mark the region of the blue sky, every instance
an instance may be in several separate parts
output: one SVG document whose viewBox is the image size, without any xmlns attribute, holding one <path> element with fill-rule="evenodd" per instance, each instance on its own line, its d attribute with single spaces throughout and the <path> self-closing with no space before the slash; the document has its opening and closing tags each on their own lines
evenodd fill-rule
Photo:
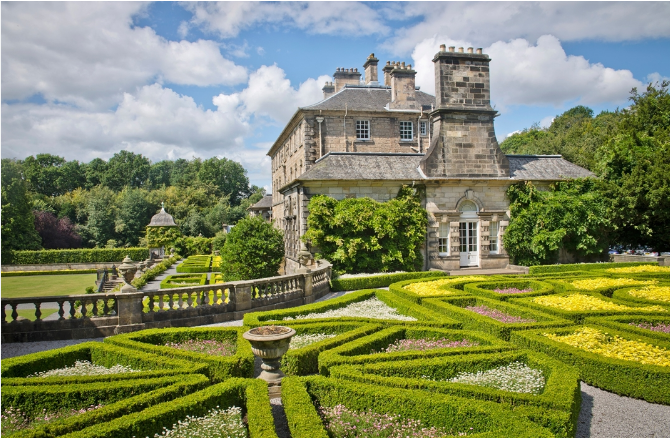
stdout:
<svg viewBox="0 0 670 440">
<path fill-rule="evenodd" d="M 31 154 L 50 153 L 86 162 L 96 157 L 108 158 L 123 148 L 156 160 L 216 156 L 238 160 L 247 168 L 252 183 L 270 188 L 270 162 L 265 154 L 296 108 L 321 100 L 321 88 L 338 66 L 361 68 L 371 51 L 384 63 L 388 60 L 406 61 L 417 69 L 417 83 L 423 91 L 433 92 L 434 84 L 431 59 L 440 44 L 481 47 L 491 56 L 492 102 L 501 115 L 495 120 L 498 140 L 535 123 L 549 124 L 552 117 L 578 104 L 590 106 L 596 112 L 626 107 L 630 89 L 670 76 L 670 24 L 670 2 L 539 2 L 450 3 L 436 2 L 308 2 L 142 3 L 120 2 L 2 2 L 2 157 L 23 158 Z"/>
</svg>

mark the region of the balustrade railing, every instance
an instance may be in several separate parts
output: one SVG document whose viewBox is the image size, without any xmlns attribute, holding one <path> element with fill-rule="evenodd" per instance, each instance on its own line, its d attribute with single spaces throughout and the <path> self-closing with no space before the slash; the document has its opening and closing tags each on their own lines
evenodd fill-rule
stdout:
<svg viewBox="0 0 670 440">
<path fill-rule="evenodd" d="M 33 297 L 2 300 L 2 325 L 19 321 L 20 311 L 25 311 L 30 321 L 34 315 L 34 322 L 44 321 L 43 310 L 53 310 L 48 319 L 61 321 L 67 319 L 73 319 L 94 318 L 116 316 L 118 313 L 116 297 L 114 294 L 89 294 L 80 295 L 45 297 Z"/>
</svg>

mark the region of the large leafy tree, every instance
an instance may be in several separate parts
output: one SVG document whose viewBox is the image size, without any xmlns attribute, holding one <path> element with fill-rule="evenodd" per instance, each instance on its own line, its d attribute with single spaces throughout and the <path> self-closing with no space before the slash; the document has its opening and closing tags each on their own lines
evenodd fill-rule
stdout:
<svg viewBox="0 0 670 440">
<path fill-rule="evenodd" d="M 77 188 L 84 187 L 86 182 L 86 176 L 84 170 L 78 161 L 73 161 L 67 162 L 64 158 L 48 154 L 38 154 L 35 156 L 29 156 L 23 162 L 23 167 L 26 179 L 29 183 L 32 190 L 39 194 L 46 196 L 56 196 L 64 194 Z"/>
<path fill-rule="evenodd" d="M 220 195 L 228 195 L 230 198 L 230 203 L 234 206 L 238 205 L 242 199 L 250 195 L 249 182 L 245 170 L 242 165 L 234 161 L 225 158 L 219 159 L 215 157 L 203 161 L 198 172 L 198 178 L 203 182 L 212 184 L 216 186 Z"/>
<path fill-rule="evenodd" d="M 236 225 L 227 236 L 223 247 L 221 269 L 225 281 L 232 281 L 263 278 L 277 275 L 282 260 L 284 256 L 284 247 L 283 234 L 271 224 L 258 217 L 248 217 L 240 221 Z"/>
<path fill-rule="evenodd" d="M 153 214 L 157 211 L 158 206 L 149 202 L 146 190 L 126 187 L 118 194 L 117 199 L 118 212 L 115 221 L 115 232 L 119 240 L 122 244 L 130 246 L 136 246 L 143 235 L 145 235 L 145 228 L 149 223 Z"/>
<path fill-rule="evenodd" d="M 114 154 L 112 158 L 108 161 L 106 171 L 103 177 L 102 184 L 116 191 L 120 191 L 126 186 L 137 188 L 143 187 L 147 183 L 151 166 L 149 160 L 140 154 L 136 154 L 122 149 L 119 153 Z"/>
<path fill-rule="evenodd" d="M 1 159 L 1 225 L 2 231 L 1 250 L 3 259 L 7 258 L 7 253 L 12 250 L 36 250 L 41 248 L 40 244 L 41 240 L 35 228 L 31 202 L 27 192 L 26 183 L 22 174 L 21 165 L 12 159 Z"/>
<path fill-rule="evenodd" d="M 46 249 L 61 249 L 80 248 L 83 240 L 75 230 L 74 226 L 67 217 L 57 218 L 53 213 L 44 211 L 35 211 L 35 227 L 41 238 L 42 242 L 42 246 Z"/>
</svg>

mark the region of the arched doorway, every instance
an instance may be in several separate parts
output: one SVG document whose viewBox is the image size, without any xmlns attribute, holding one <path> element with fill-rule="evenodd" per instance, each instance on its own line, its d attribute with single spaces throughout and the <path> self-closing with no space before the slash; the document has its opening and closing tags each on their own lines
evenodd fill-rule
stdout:
<svg viewBox="0 0 670 440">
<path fill-rule="evenodd" d="M 460 247 L 460 267 L 475 267 L 479 266 L 479 224 L 477 212 L 477 205 L 473 202 L 469 200 L 464 200 L 459 207 L 460 214 L 459 225 Z"/>
</svg>

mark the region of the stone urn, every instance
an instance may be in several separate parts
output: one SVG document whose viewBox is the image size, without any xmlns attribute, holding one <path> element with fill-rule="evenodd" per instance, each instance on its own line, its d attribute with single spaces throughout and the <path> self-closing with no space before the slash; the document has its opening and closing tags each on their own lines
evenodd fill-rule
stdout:
<svg viewBox="0 0 670 440">
<path fill-rule="evenodd" d="M 257 356 L 261 358 L 263 362 L 261 366 L 262 371 L 258 378 L 265 380 L 271 386 L 279 386 L 284 375 L 280 369 L 282 356 L 288 351 L 291 338 L 296 334 L 295 330 L 288 327 L 274 325 L 254 328 L 244 333 L 243 337 L 251 343 L 252 347 L 252 352 Z"/>
<path fill-rule="evenodd" d="M 122 278 L 124 282 L 124 284 L 121 289 L 122 292 L 135 292 L 138 290 L 130 284 L 131 283 L 138 268 L 134 265 L 128 254 L 124 259 L 122 263 L 118 268 L 118 271 Z"/>
</svg>

